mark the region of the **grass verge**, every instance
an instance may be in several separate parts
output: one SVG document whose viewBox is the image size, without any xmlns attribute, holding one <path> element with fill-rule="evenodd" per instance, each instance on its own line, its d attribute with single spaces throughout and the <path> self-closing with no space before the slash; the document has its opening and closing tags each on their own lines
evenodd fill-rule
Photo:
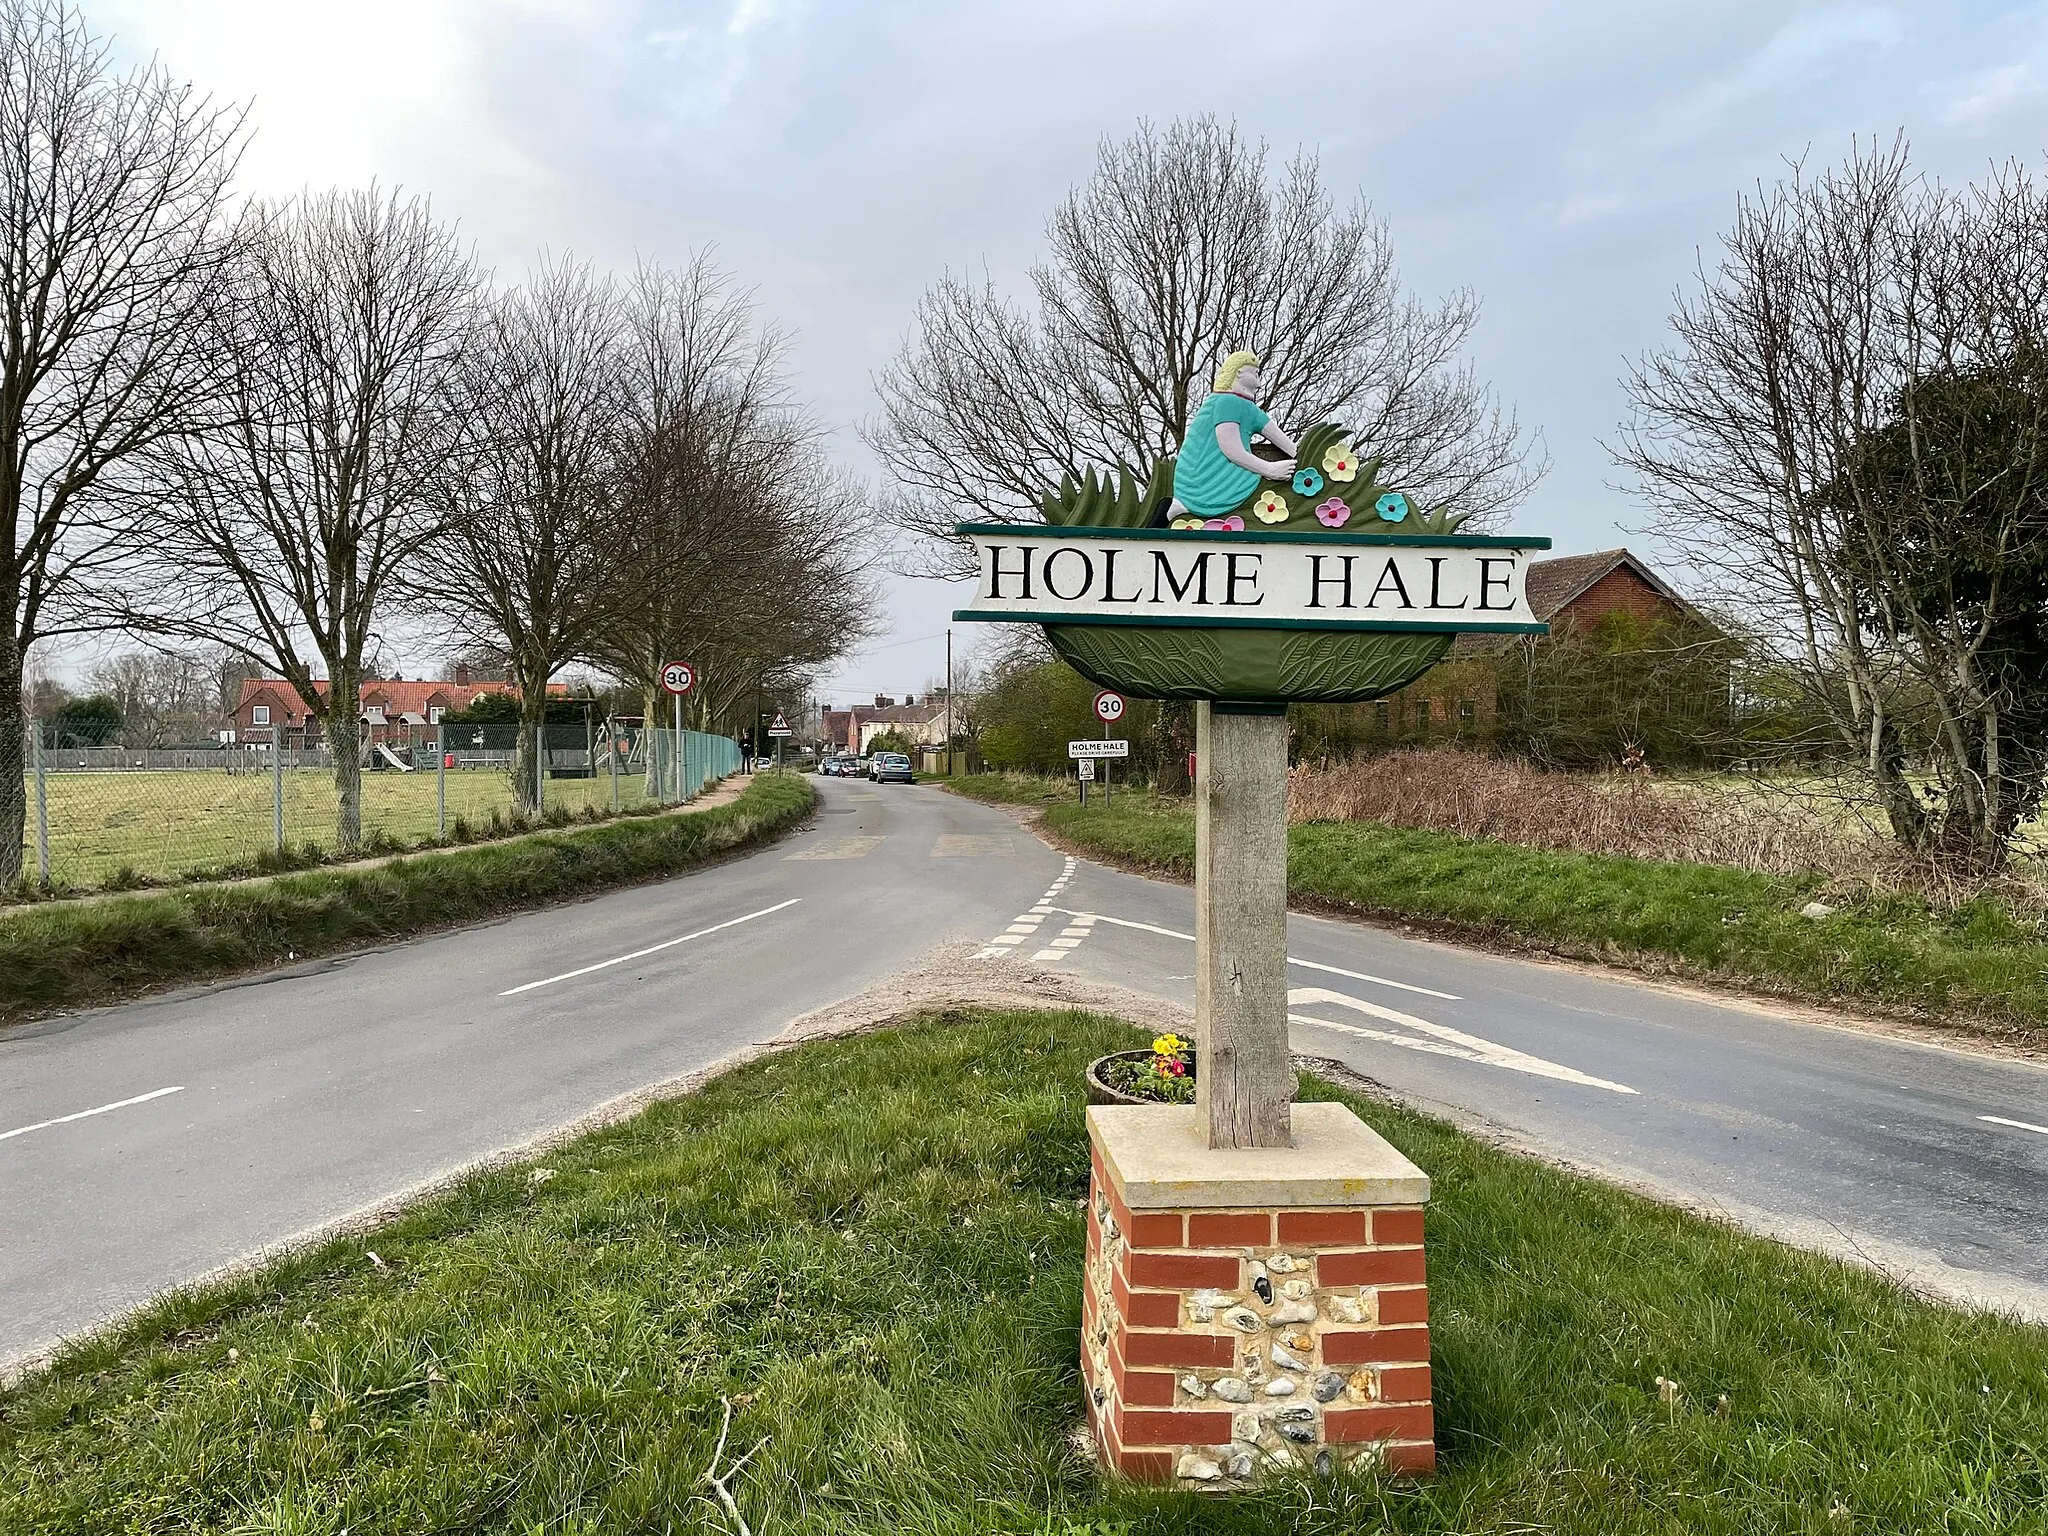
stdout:
<svg viewBox="0 0 2048 1536">
<path fill-rule="evenodd" d="M 207 1292 L 177 1296 L 0 1395 L 0 1528 L 15 1536 L 119 1532 L 646 1532 L 728 1530 L 704 1483 L 727 1397 L 738 1406 L 728 1458 L 761 1446 L 733 1489 L 755 1532 L 830 1533 L 1114 1533 L 1597 1532 L 1995 1532 L 2039 1530 L 2048 1500 L 2048 1332 L 1925 1304 L 1882 1280 L 1488 1148 L 1438 1123 L 1386 1106 L 1346 1100 L 1431 1174 L 1432 1324 L 1442 1474 L 1426 1486 L 1334 1479 L 1218 1498 L 1100 1483 L 1068 1445 L 1081 1414 L 1076 1368 L 1086 1158 L 1080 1086 L 1086 1060 L 1138 1038 L 1128 1025 L 1078 1014 L 959 1013 L 769 1058 L 525 1167 L 484 1173 L 372 1235 L 336 1242 Z M 1310 1079 L 1304 1097 L 1344 1097 Z"/>
<path fill-rule="evenodd" d="M 57 1007 L 98 1003 L 154 986 L 202 980 L 670 875 L 767 839 L 807 818 L 816 800 L 812 786 L 796 776 L 756 777 L 735 801 L 708 810 L 629 818 L 592 827 L 399 859 L 366 868 L 317 871 L 240 884 L 192 887 L 74 904 L 47 904 L 0 911 L 0 1023 Z"/>
<path fill-rule="evenodd" d="M 1315 822 L 1289 828 L 1289 888 L 1298 901 L 1421 924 L 1437 931 L 1736 984 L 1783 995 L 1890 1011 L 2048 1041 L 2048 948 L 2040 928 L 1987 897 L 1944 911 L 1912 897 L 1872 895 L 1816 921 L 1799 915 L 1821 882 L 1718 866 L 1539 850 L 1441 833 L 1355 822 Z M 988 775 L 953 781 L 952 789 L 987 801 L 1044 805 L 1048 831 L 1071 847 L 1120 864 L 1188 880 L 1194 869 L 1194 823 L 1188 803 L 1135 792 L 1083 809 L 1060 782 Z"/>
</svg>

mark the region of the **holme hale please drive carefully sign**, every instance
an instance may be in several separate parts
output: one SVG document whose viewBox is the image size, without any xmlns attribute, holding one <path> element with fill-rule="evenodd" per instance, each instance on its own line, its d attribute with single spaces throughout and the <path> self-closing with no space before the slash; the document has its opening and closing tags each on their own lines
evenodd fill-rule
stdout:
<svg viewBox="0 0 2048 1536">
<path fill-rule="evenodd" d="M 1463 535 L 1455 510 L 1421 506 L 1334 422 L 1305 429 L 1298 443 L 1261 408 L 1258 358 L 1239 352 L 1224 360 L 1178 451 L 1145 474 L 1085 472 L 1042 497 L 1043 525 L 962 524 L 977 553 L 978 592 L 960 620 L 1038 623 L 1064 660 L 1100 686 L 1137 697 L 1196 701 L 1196 1035 L 1191 1064 L 1173 1039 L 1157 1041 L 1156 1082 L 1193 1070 L 1194 1104 L 1130 1093 L 1089 1110 L 1092 1176 L 1081 1354 L 1092 1428 L 1103 1460 L 1122 1473 L 1207 1488 L 1243 1486 L 1278 1468 L 1330 1469 L 1360 1463 L 1420 1475 L 1435 1465 L 1423 1219 L 1429 1178 L 1343 1106 L 1292 1103 L 1286 935 L 1287 703 L 1368 701 L 1402 687 L 1439 661 L 1459 633 L 1543 633 L 1524 595 L 1527 561 L 1548 539 Z"/>
</svg>

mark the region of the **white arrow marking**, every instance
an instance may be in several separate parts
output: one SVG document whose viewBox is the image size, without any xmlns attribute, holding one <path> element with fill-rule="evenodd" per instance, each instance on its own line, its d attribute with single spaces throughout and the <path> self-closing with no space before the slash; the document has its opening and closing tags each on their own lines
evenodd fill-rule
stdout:
<svg viewBox="0 0 2048 1536">
<path fill-rule="evenodd" d="M 1296 988 L 1288 992 L 1289 1007 L 1320 1002 L 1348 1008 L 1430 1037 L 1426 1039 L 1289 1012 L 1290 1021 L 1344 1032 L 1422 1052 L 1442 1055 L 1629 1095 L 1638 1091 L 1622 1084 L 1589 1075 L 1446 1026 L 1324 988 Z"/>
</svg>

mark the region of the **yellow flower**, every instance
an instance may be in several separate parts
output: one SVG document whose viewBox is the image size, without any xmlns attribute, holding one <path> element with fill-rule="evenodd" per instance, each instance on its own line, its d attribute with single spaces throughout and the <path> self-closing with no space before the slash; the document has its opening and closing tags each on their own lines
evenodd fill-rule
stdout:
<svg viewBox="0 0 2048 1536">
<path fill-rule="evenodd" d="M 1276 492 L 1269 490 L 1264 492 L 1253 508 L 1254 514 L 1260 521 L 1267 523 L 1276 523 L 1284 521 L 1289 516 L 1286 501 Z"/>
<path fill-rule="evenodd" d="M 1347 440 L 1332 445 L 1323 455 L 1322 466 L 1325 474 L 1333 481 L 1348 482 L 1355 478 L 1357 463 L 1355 451 L 1351 443 Z"/>
<path fill-rule="evenodd" d="M 1198 517 L 1180 517 L 1172 520 L 1171 527 L 1178 530 L 1199 529 L 1203 526 L 1203 520 Z"/>
<path fill-rule="evenodd" d="M 1169 1033 L 1155 1038 L 1151 1046 L 1155 1054 L 1166 1056 L 1177 1055 L 1184 1047 L 1184 1042 L 1175 1034 Z"/>
</svg>

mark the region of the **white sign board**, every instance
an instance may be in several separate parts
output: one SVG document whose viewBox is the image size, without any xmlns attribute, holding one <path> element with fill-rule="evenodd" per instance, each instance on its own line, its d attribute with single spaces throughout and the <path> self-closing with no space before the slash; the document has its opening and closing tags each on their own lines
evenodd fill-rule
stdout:
<svg viewBox="0 0 2048 1536">
<path fill-rule="evenodd" d="M 1078 777 L 1081 782 L 1092 782 L 1095 778 L 1095 765 L 1093 761 L 1083 760 L 1077 764 Z"/>
<path fill-rule="evenodd" d="M 1078 740 L 1069 742 L 1069 758 L 1075 760 L 1125 758 L 1129 757 L 1129 741 L 1121 739 L 1109 740 Z"/>
<path fill-rule="evenodd" d="M 778 711 L 767 733 L 771 737 L 787 737 L 793 734 L 784 714 Z"/>
<path fill-rule="evenodd" d="M 682 662 L 668 662 L 661 669 L 661 684 L 666 691 L 679 696 L 690 692 L 694 685 L 694 670 L 689 664 Z"/>
<path fill-rule="evenodd" d="M 955 613 L 960 620 L 1444 632 L 1541 633 L 1545 628 L 1529 605 L 1524 585 L 1529 561 L 1548 541 L 1506 537 L 1079 529 L 979 524 L 963 526 L 975 549 L 979 575 L 973 605 Z"/>
</svg>

